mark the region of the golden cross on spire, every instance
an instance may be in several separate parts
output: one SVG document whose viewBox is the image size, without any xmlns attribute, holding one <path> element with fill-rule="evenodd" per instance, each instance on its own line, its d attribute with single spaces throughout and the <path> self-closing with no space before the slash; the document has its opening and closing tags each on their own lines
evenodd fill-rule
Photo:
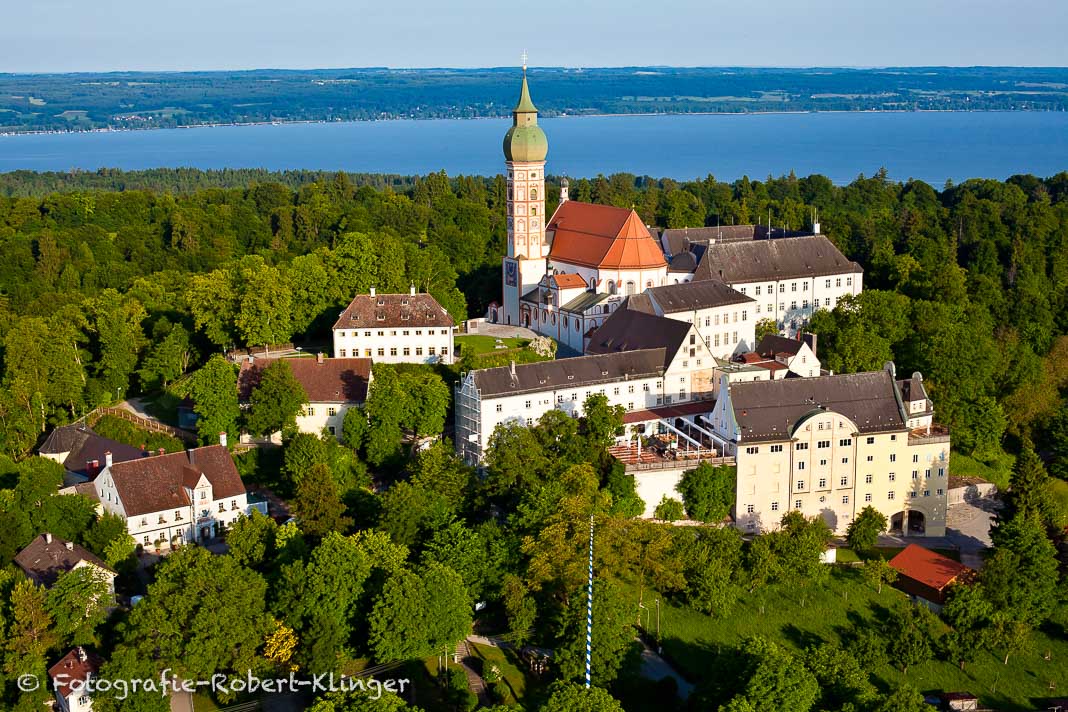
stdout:
<svg viewBox="0 0 1068 712">
<path fill-rule="evenodd" d="M 527 51 L 524 49 L 521 55 L 521 59 L 522 67 L 523 71 L 525 72 L 527 68 Z"/>
</svg>

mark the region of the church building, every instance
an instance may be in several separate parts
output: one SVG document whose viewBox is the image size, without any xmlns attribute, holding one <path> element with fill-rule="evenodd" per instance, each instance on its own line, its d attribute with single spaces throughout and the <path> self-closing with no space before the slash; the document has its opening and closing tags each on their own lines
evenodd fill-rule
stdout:
<svg viewBox="0 0 1068 712">
<path fill-rule="evenodd" d="M 537 125 L 537 110 L 530 97 L 525 69 L 519 102 L 513 111 L 513 125 L 505 136 L 503 147 L 506 161 L 507 199 L 507 252 L 503 259 L 503 304 L 490 309 L 490 321 L 527 327 L 583 352 L 583 338 L 598 327 L 626 296 L 667 283 L 667 264 L 663 251 L 634 210 L 568 200 L 566 182 L 562 188 L 560 205 L 552 216 L 545 216 L 544 167 L 549 144 L 543 130 Z"/>
</svg>

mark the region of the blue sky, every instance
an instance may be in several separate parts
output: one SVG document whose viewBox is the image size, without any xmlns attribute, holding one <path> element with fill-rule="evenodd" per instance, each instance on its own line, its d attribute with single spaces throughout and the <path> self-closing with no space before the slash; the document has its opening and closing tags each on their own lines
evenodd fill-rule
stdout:
<svg viewBox="0 0 1068 712">
<path fill-rule="evenodd" d="M 527 48 L 533 66 L 701 65 L 706 66 L 1068 65 L 1068 3 L 1063 0 L 599 0 L 447 0 L 369 1 L 365 0 L 25 0 L 7 3 L 0 17 L 0 72 L 345 67 L 500 66 L 517 64 L 521 50 Z"/>
</svg>

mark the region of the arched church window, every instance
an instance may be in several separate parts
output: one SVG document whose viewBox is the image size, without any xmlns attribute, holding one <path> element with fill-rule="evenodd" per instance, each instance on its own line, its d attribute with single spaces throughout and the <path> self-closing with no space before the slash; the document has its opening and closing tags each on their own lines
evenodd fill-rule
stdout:
<svg viewBox="0 0 1068 712">
<path fill-rule="evenodd" d="M 626 281 L 626 295 L 633 295 L 635 292 L 635 282 L 630 280 Z"/>
<path fill-rule="evenodd" d="M 616 294 L 616 284 L 614 280 L 609 280 L 607 284 L 608 294 L 612 295 Z"/>
<path fill-rule="evenodd" d="M 538 196 L 538 193 L 537 188 L 531 188 L 530 191 L 530 196 L 531 200 L 537 200 Z"/>
<path fill-rule="evenodd" d="M 537 214 L 537 206 L 531 206 L 531 215 L 536 216 Z"/>
</svg>

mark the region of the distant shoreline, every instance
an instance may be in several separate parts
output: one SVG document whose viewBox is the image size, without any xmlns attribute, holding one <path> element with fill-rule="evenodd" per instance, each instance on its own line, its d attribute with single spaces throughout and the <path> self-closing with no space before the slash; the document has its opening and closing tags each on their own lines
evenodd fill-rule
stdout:
<svg viewBox="0 0 1068 712">
<path fill-rule="evenodd" d="M 0 138 L 24 136 L 58 135 L 152 131 L 305 124 L 346 124 L 406 121 L 459 121 L 508 120 L 507 116 L 482 116 L 478 117 L 435 117 L 431 118 L 399 117 L 372 119 L 352 119 L 340 120 L 318 119 L 285 119 L 265 121 L 200 123 L 180 126 L 164 127 L 104 127 L 84 129 L 52 130 L 0 131 Z M 691 116 L 753 116 L 819 114 L 880 114 L 913 113 L 1066 113 L 1062 111 L 1034 109 L 871 109 L 867 110 L 851 109 L 812 109 L 808 110 L 758 111 L 654 112 L 595 113 L 543 115 L 543 119 L 589 118 L 610 117 L 668 117 Z"/>
</svg>

